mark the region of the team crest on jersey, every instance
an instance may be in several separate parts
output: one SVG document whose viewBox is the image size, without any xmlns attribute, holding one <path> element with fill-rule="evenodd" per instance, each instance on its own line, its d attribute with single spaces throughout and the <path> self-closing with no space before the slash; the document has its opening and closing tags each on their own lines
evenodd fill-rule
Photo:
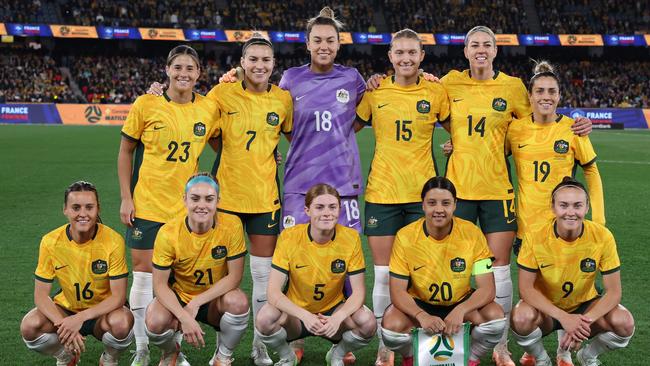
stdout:
<svg viewBox="0 0 650 366">
<path fill-rule="evenodd" d="M 591 272 L 595 272 L 596 268 L 596 262 L 594 259 L 590 258 L 584 258 L 580 263 L 580 268 L 582 272 L 591 273 Z"/>
<path fill-rule="evenodd" d="M 371 216 L 367 221 L 367 226 L 370 228 L 376 228 L 378 225 L 378 220 L 373 216 Z"/>
<path fill-rule="evenodd" d="M 340 89 L 336 91 L 336 97 L 338 102 L 343 103 L 348 103 L 350 99 L 350 95 L 348 91 L 345 89 Z"/>
<path fill-rule="evenodd" d="M 272 126 L 277 126 L 279 123 L 280 119 L 277 113 L 273 112 L 269 112 L 266 117 L 266 123 Z"/>
<path fill-rule="evenodd" d="M 457 257 L 450 261 L 450 267 L 453 272 L 464 272 L 466 268 L 466 262 L 463 258 Z"/>
<path fill-rule="evenodd" d="M 217 260 L 220 259 L 221 259 L 227 256 L 227 248 L 224 246 L 217 246 L 213 248 L 211 252 L 212 258 Z"/>
<path fill-rule="evenodd" d="M 107 272 L 108 270 L 108 266 L 106 261 L 100 259 L 95 261 L 91 263 L 91 269 L 94 274 L 103 274 Z"/>
<path fill-rule="evenodd" d="M 554 144 L 554 150 L 556 153 L 563 154 L 567 153 L 569 150 L 569 144 L 567 141 L 563 140 L 556 140 Z"/>
<path fill-rule="evenodd" d="M 197 136 L 204 136 L 206 133 L 206 128 L 205 124 L 201 122 L 197 122 L 196 124 L 195 122 L 193 129 L 193 133 Z"/>
<path fill-rule="evenodd" d="M 138 227 L 134 227 L 131 237 L 134 240 L 142 240 L 143 234 L 143 233 Z"/>
<path fill-rule="evenodd" d="M 295 217 L 291 215 L 288 215 L 283 218 L 283 227 L 286 228 L 292 227 L 295 226 L 296 222 Z"/>
<path fill-rule="evenodd" d="M 344 260 L 340 259 L 335 259 L 337 260 L 332 261 L 331 265 L 331 269 L 332 273 L 341 273 L 345 272 L 346 268 L 346 264 Z"/>
<path fill-rule="evenodd" d="M 507 102 L 505 99 L 501 98 L 494 98 L 492 104 L 493 109 L 497 111 L 502 112 L 506 110 L 507 108 Z"/>
<path fill-rule="evenodd" d="M 430 102 L 426 100 L 421 100 L 417 102 L 416 107 L 417 111 L 424 114 L 430 112 Z"/>
</svg>

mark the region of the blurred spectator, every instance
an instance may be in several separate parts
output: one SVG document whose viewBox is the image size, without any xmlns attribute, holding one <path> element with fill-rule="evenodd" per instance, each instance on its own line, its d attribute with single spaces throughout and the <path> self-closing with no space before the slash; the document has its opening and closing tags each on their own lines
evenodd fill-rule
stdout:
<svg viewBox="0 0 650 366">
<path fill-rule="evenodd" d="M 609 0 L 539 0 L 535 2 L 543 32 L 557 34 L 575 33 L 582 34 L 586 33 L 607 34 L 621 34 L 646 33 L 650 30 L 650 2 L 638 0 L 622 2 Z"/>
</svg>

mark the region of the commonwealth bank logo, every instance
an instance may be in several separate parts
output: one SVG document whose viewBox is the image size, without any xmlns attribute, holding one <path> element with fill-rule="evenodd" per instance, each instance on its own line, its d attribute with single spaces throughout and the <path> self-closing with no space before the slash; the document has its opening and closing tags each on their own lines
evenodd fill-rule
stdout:
<svg viewBox="0 0 650 366">
<path fill-rule="evenodd" d="M 455 344 L 452 336 L 449 336 L 441 334 L 432 335 L 429 346 L 430 348 L 429 353 L 435 360 L 439 362 L 443 362 L 449 360 L 453 356 L 454 352 Z"/>
</svg>

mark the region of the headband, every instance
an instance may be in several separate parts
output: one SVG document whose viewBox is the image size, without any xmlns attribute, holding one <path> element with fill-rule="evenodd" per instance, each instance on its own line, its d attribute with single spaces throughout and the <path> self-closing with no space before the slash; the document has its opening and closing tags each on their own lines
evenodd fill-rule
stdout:
<svg viewBox="0 0 650 366">
<path fill-rule="evenodd" d="M 208 184 L 215 189 L 216 192 L 219 193 L 219 187 L 217 183 L 211 177 L 203 175 L 199 175 L 189 180 L 186 184 L 185 189 L 185 193 L 187 193 L 191 187 L 197 184 L 203 183 L 207 183 Z"/>
</svg>

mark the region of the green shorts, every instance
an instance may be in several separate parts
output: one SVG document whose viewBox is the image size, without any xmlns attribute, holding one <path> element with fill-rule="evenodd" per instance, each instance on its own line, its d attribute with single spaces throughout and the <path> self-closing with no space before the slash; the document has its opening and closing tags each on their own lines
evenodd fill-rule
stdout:
<svg viewBox="0 0 650 366">
<path fill-rule="evenodd" d="M 242 213 L 219 209 L 217 211 L 233 215 L 239 217 L 244 227 L 247 234 L 258 235 L 279 235 L 280 231 L 279 223 L 280 221 L 280 209 L 272 212 L 260 213 Z"/>
<path fill-rule="evenodd" d="M 364 234 L 368 236 L 387 236 L 396 235 L 397 231 L 409 224 L 419 219 L 424 216 L 421 202 L 398 204 L 378 204 L 367 202 L 365 204 L 365 217 Z"/>
<path fill-rule="evenodd" d="M 94 329 L 99 318 L 95 318 L 93 319 L 89 319 L 83 322 L 79 331 L 80 334 L 85 337 L 89 335 L 95 336 L 94 335 Z M 62 308 L 65 313 L 69 316 L 75 315 L 76 313 L 72 311 Z"/>
<path fill-rule="evenodd" d="M 574 311 L 570 312 L 570 314 L 584 314 L 592 303 L 599 299 L 601 296 L 599 295 L 594 298 L 590 300 L 584 302 L 579 305 Z M 558 319 L 552 318 L 553 320 L 553 330 L 555 330 L 564 329 Z"/>
<path fill-rule="evenodd" d="M 152 250 L 154 247 L 154 243 L 158 232 L 164 223 L 156 222 L 138 218 L 136 216 L 132 227 L 127 227 L 126 236 L 126 242 L 127 246 L 133 249 L 146 250 Z"/>
<path fill-rule="evenodd" d="M 287 342 L 291 342 L 298 339 L 302 339 L 307 337 L 314 336 L 314 334 L 309 331 L 301 320 L 300 322 L 301 326 L 301 330 L 299 336 L 293 339 L 287 339 Z M 319 314 L 322 314 L 326 316 L 331 316 L 334 312 L 343 302 L 341 302 L 330 309 L 322 312 Z M 339 341 L 331 339 L 324 337 L 322 337 L 334 342 L 338 342 Z"/>
<path fill-rule="evenodd" d="M 413 298 L 416 304 L 420 309 L 424 310 L 427 314 L 438 317 L 444 320 L 454 308 L 468 299 L 471 295 L 474 290 L 454 304 L 445 306 L 441 305 L 434 305 L 417 298 Z"/>
<path fill-rule="evenodd" d="M 485 233 L 517 231 L 516 217 L 514 200 L 468 200 L 458 199 L 456 209 L 454 213 L 455 216 L 475 223 L 479 221 L 481 229 Z"/>
</svg>

